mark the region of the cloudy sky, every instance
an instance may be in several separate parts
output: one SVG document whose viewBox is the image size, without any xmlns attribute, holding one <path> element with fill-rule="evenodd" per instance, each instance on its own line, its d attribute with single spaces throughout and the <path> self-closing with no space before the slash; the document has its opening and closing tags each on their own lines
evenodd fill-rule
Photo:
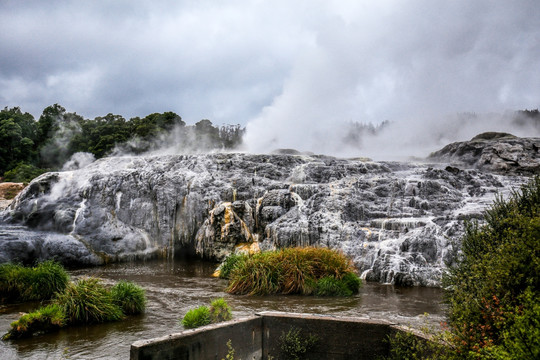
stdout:
<svg viewBox="0 0 540 360">
<path fill-rule="evenodd" d="M 32 1 L 0 0 L 0 106 L 18 106 L 38 118 L 45 106 L 56 103 L 89 119 L 112 112 L 128 118 L 156 112 L 175 111 L 190 124 L 207 117 L 215 124 L 242 124 L 248 127 L 247 144 L 256 151 L 276 147 L 295 147 L 313 151 L 321 148 L 334 128 L 348 122 L 378 123 L 386 119 L 402 125 L 398 132 L 426 127 L 437 127 L 439 122 L 461 112 L 489 113 L 540 107 L 540 8 L 537 0 L 374 1 L 344 0 L 264 1 L 260 0 L 198 1 Z"/>
</svg>

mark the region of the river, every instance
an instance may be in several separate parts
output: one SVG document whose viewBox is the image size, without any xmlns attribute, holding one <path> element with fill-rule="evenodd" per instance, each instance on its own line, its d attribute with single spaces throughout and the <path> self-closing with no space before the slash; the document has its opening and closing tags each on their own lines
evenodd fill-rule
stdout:
<svg viewBox="0 0 540 360">
<path fill-rule="evenodd" d="M 238 318 L 267 310 L 384 319 L 418 328 L 426 324 L 436 326 L 444 319 L 445 308 L 442 302 L 442 290 L 435 288 L 405 288 L 366 282 L 357 297 L 343 298 L 289 296 L 235 296 L 223 293 L 227 281 L 212 277 L 216 264 L 202 261 L 155 261 L 114 264 L 98 267 L 70 270 L 72 279 L 88 276 L 101 277 L 105 284 L 112 285 L 121 279 L 135 282 L 146 290 L 148 302 L 145 313 L 120 322 L 67 328 L 55 333 L 22 340 L 0 342 L 0 359 L 128 359 L 130 346 L 135 341 L 171 334 L 183 330 L 179 321 L 189 309 L 202 305 L 208 305 L 211 300 L 218 297 L 224 297 L 232 308 L 234 317 Z M 20 312 L 28 312 L 40 304 L 26 304 L 0 306 L 0 333 L 7 332 L 10 323 L 18 318 Z"/>
</svg>

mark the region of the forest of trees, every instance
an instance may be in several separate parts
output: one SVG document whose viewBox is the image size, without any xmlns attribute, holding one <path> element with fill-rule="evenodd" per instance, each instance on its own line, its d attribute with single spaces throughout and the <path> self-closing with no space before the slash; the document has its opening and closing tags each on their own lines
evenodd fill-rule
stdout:
<svg viewBox="0 0 540 360">
<path fill-rule="evenodd" d="M 17 107 L 0 109 L 0 176 L 5 181 L 26 182 L 46 171 L 59 169 L 74 154 L 78 152 L 92 153 L 95 158 L 100 158 L 115 152 L 136 154 L 157 149 L 165 145 L 173 145 L 179 148 L 195 150 L 232 149 L 240 145 L 245 129 L 238 125 L 214 126 L 210 120 L 204 119 L 193 125 L 187 125 L 180 116 L 173 112 L 153 113 L 143 118 L 137 117 L 127 120 L 120 115 L 108 114 L 91 120 L 74 113 L 67 112 L 64 107 L 56 104 L 46 107 L 37 122 L 31 114 L 23 112 Z"/>
</svg>

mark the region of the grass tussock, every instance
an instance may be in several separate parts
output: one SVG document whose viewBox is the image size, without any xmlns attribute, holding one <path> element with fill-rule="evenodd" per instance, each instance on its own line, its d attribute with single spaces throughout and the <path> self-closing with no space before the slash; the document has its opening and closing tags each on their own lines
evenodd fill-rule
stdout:
<svg viewBox="0 0 540 360">
<path fill-rule="evenodd" d="M 50 304 L 35 311 L 21 316 L 18 320 L 12 323 L 9 332 L 3 336 L 3 339 L 16 339 L 54 331 L 62 327 L 77 324 L 84 324 L 99 323 L 124 319 L 128 315 L 137 314 L 143 312 L 146 304 L 145 291 L 134 283 L 122 281 L 110 289 L 104 286 L 100 279 L 94 278 L 83 278 L 76 282 L 69 282 L 62 291 L 57 293 Z M 3 268 L 5 274 L 10 270 L 19 275 L 19 267 L 10 266 Z M 36 286 L 30 285 L 31 289 L 48 288 L 47 284 L 40 284 Z M 42 274 L 34 279 L 41 279 L 48 278 Z M 47 270 L 41 272 L 46 274 Z"/>
<path fill-rule="evenodd" d="M 124 314 L 129 315 L 141 314 L 144 310 L 146 305 L 146 298 L 144 289 L 131 282 L 121 281 L 111 288 L 111 293 L 112 299 L 115 304 L 121 308 Z"/>
<path fill-rule="evenodd" d="M 61 264 L 53 261 L 46 261 L 34 267 L 25 267 L 21 265 L 8 263 L 0 265 L 0 286 L 1 302 L 37 301 L 52 299 L 56 293 L 61 292 L 65 289 L 69 281 L 69 276 Z"/>
<path fill-rule="evenodd" d="M 265 295 L 270 294 L 294 294 L 332 296 L 349 296 L 358 292 L 361 284 L 360 280 L 356 274 L 352 263 L 346 256 L 339 252 L 326 248 L 305 247 L 307 248 L 296 247 L 247 255 L 235 255 L 234 264 L 228 273 L 229 283 L 226 291 L 233 294 Z"/>
<path fill-rule="evenodd" d="M 210 309 L 206 306 L 201 306 L 194 309 L 190 309 L 185 315 L 181 322 L 185 328 L 190 329 L 199 327 L 207 325 L 211 323 L 210 314 Z"/>
<path fill-rule="evenodd" d="M 96 278 L 84 278 L 75 283 L 70 283 L 64 292 L 59 294 L 56 301 L 62 306 L 69 322 L 73 324 L 80 323 L 96 323 L 119 320 L 124 317 L 122 310 L 119 306 L 114 303 L 110 291 Z"/>
<path fill-rule="evenodd" d="M 181 323 L 185 328 L 190 329 L 207 325 L 213 323 L 217 323 L 230 320 L 232 319 L 232 312 L 230 307 L 226 301 L 222 298 L 218 298 L 211 301 L 210 307 L 206 306 L 201 306 L 197 308 L 191 309 L 187 312 L 181 321 Z"/>
<path fill-rule="evenodd" d="M 16 321 L 11 324 L 11 330 L 3 336 L 3 340 L 15 339 L 32 336 L 41 333 L 46 333 L 55 331 L 66 325 L 66 321 L 65 314 L 61 306 L 57 304 L 51 304 L 35 311 L 22 316 Z"/>
</svg>

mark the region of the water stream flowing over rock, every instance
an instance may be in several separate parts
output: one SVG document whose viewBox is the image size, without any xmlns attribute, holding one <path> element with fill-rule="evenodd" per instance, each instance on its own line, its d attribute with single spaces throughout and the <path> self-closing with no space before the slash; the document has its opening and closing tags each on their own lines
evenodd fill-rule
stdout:
<svg viewBox="0 0 540 360">
<path fill-rule="evenodd" d="M 325 246 L 341 250 L 352 258 L 360 273 L 368 280 L 397 284 L 438 286 L 445 263 L 456 249 L 466 220 L 478 218 L 498 193 L 505 193 L 527 179 L 520 176 L 491 173 L 473 169 L 460 169 L 442 164 L 435 165 L 338 159 L 324 156 L 288 155 L 202 154 L 142 157 L 115 157 L 100 159 L 82 170 L 47 173 L 34 180 L 1 215 L 3 223 L 0 233 L 0 262 L 15 260 L 26 262 L 55 257 L 67 264 L 96 264 L 142 258 L 184 256 L 197 256 L 220 261 L 240 245 L 256 244 L 262 249 L 301 245 Z"/>
</svg>

